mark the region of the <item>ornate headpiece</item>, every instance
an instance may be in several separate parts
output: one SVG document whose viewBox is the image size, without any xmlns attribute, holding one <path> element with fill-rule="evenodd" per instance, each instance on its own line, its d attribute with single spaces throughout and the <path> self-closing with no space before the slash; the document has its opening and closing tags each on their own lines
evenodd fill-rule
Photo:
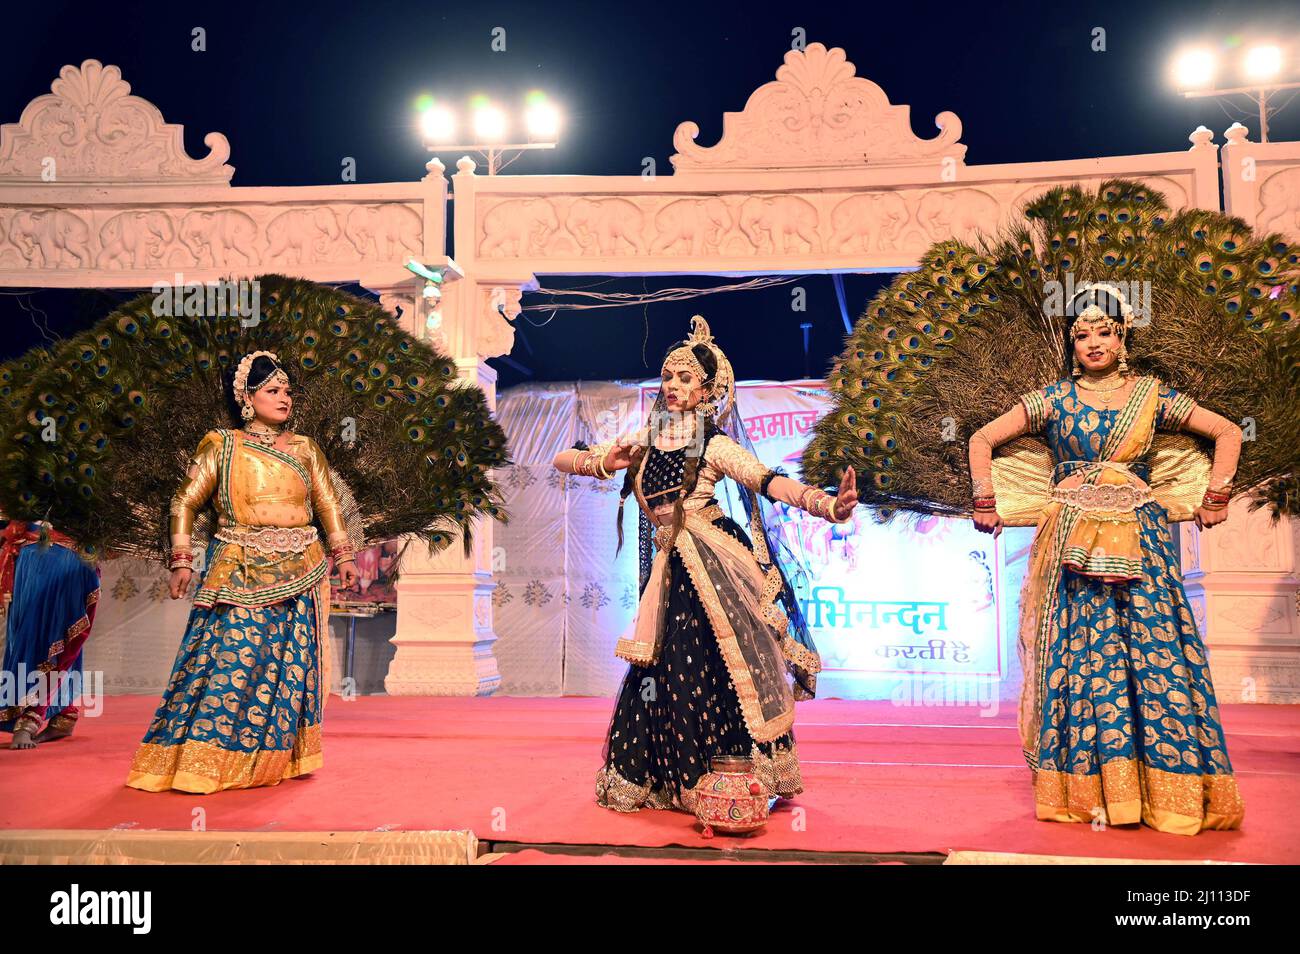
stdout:
<svg viewBox="0 0 1300 954">
<path fill-rule="evenodd" d="M 706 387 L 706 400 L 700 405 L 706 414 L 716 415 L 718 423 L 722 424 L 734 406 L 734 375 L 730 363 L 725 354 L 715 343 L 706 320 L 697 314 L 691 318 L 691 332 L 682 345 L 669 353 L 663 364 L 663 370 L 685 369 L 691 371 Z M 717 369 L 713 376 L 708 375 L 693 351 L 695 345 L 702 345 L 711 351 L 716 361 Z"/>
<path fill-rule="evenodd" d="M 1087 304 L 1075 314 L 1070 330 L 1071 337 L 1081 322 L 1087 323 L 1102 322 L 1111 324 L 1116 332 L 1124 336 L 1133 325 L 1134 311 L 1120 287 L 1107 283 L 1094 283 L 1086 282 L 1077 286 L 1072 302 L 1075 305 L 1086 298 Z M 1109 296 L 1118 306 L 1120 314 L 1115 315 L 1098 301 L 1099 293 Z"/>
<path fill-rule="evenodd" d="M 236 400 L 242 405 L 247 403 L 250 395 L 254 392 L 272 383 L 283 385 L 290 384 L 288 376 L 282 369 L 277 355 L 268 351 L 255 351 L 243 357 L 238 364 L 233 381 L 233 389 Z M 248 377 L 254 360 L 260 356 L 269 358 L 275 365 L 275 370 L 256 386 L 252 388 L 248 388 Z"/>
<path fill-rule="evenodd" d="M 1069 337 L 1073 339 L 1081 324 L 1098 324 L 1109 327 L 1118 336 L 1117 367 L 1121 375 L 1128 373 L 1127 332 L 1133 326 L 1134 311 L 1121 289 L 1109 283 L 1084 283 L 1078 285 L 1070 307 L 1075 309 L 1075 316 L 1070 326 Z M 1082 369 L 1078 362 L 1077 354 L 1071 351 L 1071 372 L 1074 377 L 1082 376 Z M 1114 304 L 1108 308 L 1098 299 L 1104 296 Z M 1119 316 L 1113 314 L 1114 306 L 1118 306 Z"/>
</svg>

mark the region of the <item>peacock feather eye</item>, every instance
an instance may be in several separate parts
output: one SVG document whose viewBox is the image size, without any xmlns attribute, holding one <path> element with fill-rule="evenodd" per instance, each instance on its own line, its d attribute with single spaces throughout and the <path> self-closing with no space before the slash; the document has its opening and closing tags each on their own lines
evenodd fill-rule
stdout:
<svg viewBox="0 0 1300 954">
<path fill-rule="evenodd" d="M 350 327 L 346 321 L 336 320 L 330 323 L 329 328 L 330 332 L 337 337 L 342 337 L 347 335 Z"/>
</svg>

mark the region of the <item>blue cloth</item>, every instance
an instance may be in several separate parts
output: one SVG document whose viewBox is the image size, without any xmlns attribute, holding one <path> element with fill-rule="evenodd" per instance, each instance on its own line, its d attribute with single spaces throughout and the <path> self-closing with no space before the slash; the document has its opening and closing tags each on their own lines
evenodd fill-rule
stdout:
<svg viewBox="0 0 1300 954">
<path fill-rule="evenodd" d="M 70 632 L 88 612 L 88 599 L 99 587 L 98 573 L 76 553 L 60 545 L 34 543 L 23 547 L 18 554 L 15 566 L 13 598 L 9 609 L 3 666 L 6 685 L 16 687 L 21 698 L 32 686 L 31 678 L 69 638 Z M 44 713 L 45 718 L 52 718 L 76 701 L 82 677 L 82 659 L 79 651 L 74 662 L 66 668 L 69 690 L 58 692 Z M 0 703 L 4 718 L 0 723 L 0 730 L 12 731 L 18 714 L 9 708 L 20 703 L 20 698 L 4 698 Z M 26 686 L 16 682 L 25 672 Z"/>
</svg>

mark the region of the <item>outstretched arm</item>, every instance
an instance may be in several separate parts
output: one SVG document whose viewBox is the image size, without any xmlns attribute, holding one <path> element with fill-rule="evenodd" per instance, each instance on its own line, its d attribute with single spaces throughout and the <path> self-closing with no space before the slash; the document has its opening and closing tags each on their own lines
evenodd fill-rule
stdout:
<svg viewBox="0 0 1300 954">
<path fill-rule="evenodd" d="M 1031 423 L 1024 404 L 1017 404 L 1015 407 L 982 427 L 973 434 L 969 443 L 969 463 L 972 479 L 974 502 L 974 521 L 976 528 L 982 532 L 992 532 L 995 537 L 1001 533 L 1002 522 L 996 511 L 991 474 L 993 454 L 997 447 L 1031 431 Z"/>
<path fill-rule="evenodd" d="M 1230 420 L 1197 404 L 1180 429 L 1214 440 L 1213 461 L 1209 484 L 1204 498 L 1195 515 L 1197 526 L 1203 529 L 1217 524 L 1226 520 L 1232 482 L 1239 460 L 1243 436 L 1241 428 Z"/>
<path fill-rule="evenodd" d="M 611 477 L 618 470 L 627 468 L 643 451 L 643 434 L 634 431 L 610 441 L 599 443 L 585 450 L 573 448 L 560 451 L 553 459 L 553 466 L 561 472 L 604 479 Z"/>
<path fill-rule="evenodd" d="M 833 522 L 842 523 L 850 519 L 858 499 L 854 470 L 849 466 L 842 478 L 838 494 L 834 496 L 822 490 L 773 472 L 753 455 L 725 435 L 717 435 L 710 440 L 706 454 L 708 461 L 714 464 L 726 475 L 754 492 L 782 502 Z"/>
</svg>

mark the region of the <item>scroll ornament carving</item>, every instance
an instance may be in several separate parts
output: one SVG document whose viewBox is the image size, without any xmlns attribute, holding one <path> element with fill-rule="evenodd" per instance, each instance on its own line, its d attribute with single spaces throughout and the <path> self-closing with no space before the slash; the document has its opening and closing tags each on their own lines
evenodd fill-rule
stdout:
<svg viewBox="0 0 1300 954">
<path fill-rule="evenodd" d="M 926 141 L 912 133 L 909 106 L 891 105 L 881 86 L 858 75 L 842 49 L 811 43 L 804 51 L 788 51 L 774 81 L 757 88 L 740 113 L 724 113 L 722 139 L 710 148 L 696 144 L 699 128 L 693 121 L 680 124 L 673 138 L 677 153 L 670 158 L 677 172 L 728 172 L 895 165 L 940 164 L 945 157 L 960 163 L 967 147 L 959 143 L 961 124 L 955 113 L 944 112 L 935 117 L 940 134 Z"/>
<path fill-rule="evenodd" d="M 182 126 L 166 123 L 156 106 L 130 93 L 131 86 L 122 79 L 120 69 L 89 58 L 79 66 L 65 65 L 47 93 L 29 102 L 18 123 L 0 125 L 0 178 L 9 182 L 57 182 L 61 184 L 116 183 L 135 185 L 182 183 L 189 185 L 228 185 L 235 169 L 226 163 L 231 150 L 225 136 L 210 132 L 204 139 L 210 153 L 201 159 L 189 158 L 184 149 Z"/>
</svg>

